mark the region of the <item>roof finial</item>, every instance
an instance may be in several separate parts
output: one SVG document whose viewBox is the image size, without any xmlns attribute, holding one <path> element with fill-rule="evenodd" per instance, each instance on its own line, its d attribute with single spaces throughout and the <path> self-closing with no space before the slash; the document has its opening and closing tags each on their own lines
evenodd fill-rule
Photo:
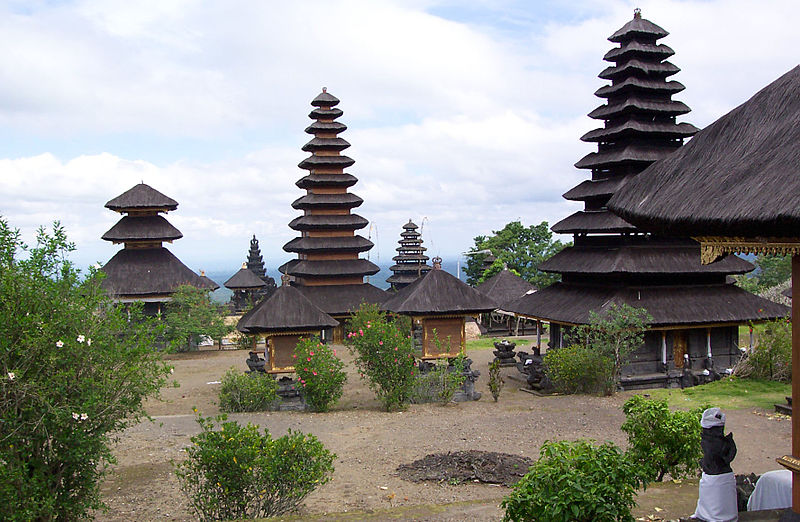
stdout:
<svg viewBox="0 0 800 522">
<path fill-rule="evenodd" d="M 241 269 L 245 269 L 247 268 L 247 264 L 248 263 L 244 262 L 243 261 Z"/>
<path fill-rule="evenodd" d="M 641 8 L 638 8 L 638 7 L 634 9 L 634 19 L 640 19 L 641 17 Z"/>
<path fill-rule="evenodd" d="M 442 258 L 438 256 L 437 256 L 432 259 L 433 267 L 435 269 L 440 270 L 441 268 Z"/>
<path fill-rule="evenodd" d="M 323 93 L 327 93 L 327 87 L 322 87 L 322 91 Z"/>
<path fill-rule="evenodd" d="M 289 284 L 290 280 L 290 276 L 288 274 L 284 274 L 282 275 L 281 276 L 281 284 L 282 286 L 286 286 Z"/>
</svg>

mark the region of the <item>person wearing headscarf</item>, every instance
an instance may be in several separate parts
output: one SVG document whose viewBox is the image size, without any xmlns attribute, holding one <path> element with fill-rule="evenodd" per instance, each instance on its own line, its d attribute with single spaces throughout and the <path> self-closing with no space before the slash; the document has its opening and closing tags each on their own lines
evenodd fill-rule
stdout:
<svg viewBox="0 0 800 522">
<path fill-rule="evenodd" d="M 704 410 L 700 423 L 702 428 L 701 439 L 701 447 L 704 455 L 701 461 L 702 474 L 699 486 L 699 496 L 696 510 L 692 518 L 709 522 L 726 522 L 738 520 L 737 498 L 735 477 L 730 465 L 736 454 L 736 447 L 732 433 L 724 435 L 725 415 L 719 408 L 715 407 Z"/>
</svg>

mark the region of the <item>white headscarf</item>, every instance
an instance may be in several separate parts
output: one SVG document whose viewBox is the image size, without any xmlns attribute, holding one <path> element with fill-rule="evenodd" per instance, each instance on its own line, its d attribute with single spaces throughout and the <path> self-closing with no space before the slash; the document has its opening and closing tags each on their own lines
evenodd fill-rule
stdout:
<svg viewBox="0 0 800 522">
<path fill-rule="evenodd" d="M 717 407 L 713 407 L 705 410 L 702 415 L 701 422 L 701 428 L 710 428 L 718 426 L 725 426 L 725 414 Z"/>
</svg>

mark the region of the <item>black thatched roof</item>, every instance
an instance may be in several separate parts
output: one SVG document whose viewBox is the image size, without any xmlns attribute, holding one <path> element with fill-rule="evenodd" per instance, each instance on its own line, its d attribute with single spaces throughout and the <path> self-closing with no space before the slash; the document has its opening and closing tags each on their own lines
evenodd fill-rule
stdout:
<svg viewBox="0 0 800 522">
<path fill-rule="evenodd" d="M 380 289 L 368 283 L 362 284 L 318 286 L 295 286 L 298 290 L 319 308 L 332 315 L 345 315 L 357 310 L 362 303 L 375 304 L 380 305 L 387 297 L 387 293 Z"/>
<path fill-rule="evenodd" d="M 628 164 L 643 164 L 642 169 L 648 165 L 672 153 L 680 145 L 669 142 L 662 146 L 633 144 L 628 145 L 612 150 L 605 150 L 588 154 L 574 165 L 576 168 L 591 169 L 615 167 Z"/>
<path fill-rule="evenodd" d="M 289 285 L 283 285 L 273 292 L 271 296 L 260 302 L 240 319 L 237 325 L 238 330 L 245 333 L 278 332 L 283 331 L 315 329 L 337 326 L 339 323 L 304 296 L 298 289 Z"/>
<path fill-rule="evenodd" d="M 300 252 L 304 253 L 325 251 L 334 252 L 361 252 L 366 251 L 372 248 L 373 243 L 359 235 L 344 237 L 299 237 L 292 240 L 285 244 L 283 248 L 285 252 Z"/>
<path fill-rule="evenodd" d="M 699 133 L 685 146 L 671 156 L 655 164 L 628 182 L 626 186 L 612 198 L 609 204 L 614 211 L 642 227 L 672 234 L 696 236 L 797 237 L 800 229 L 800 96 L 800 65 L 782 76 L 736 108 Z"/>
<path fill-rule="evenodd" d="M 369 223 L 366 219 L 356 214 L 350 214 L 348 215 L 306 215 L 296 218 L 289 223 L 290 228 L 300 231 L 329 229 L 344 230 L 356 230 L 366 227 Z"/>
<path fill-rule="evenodd" d="M 655 239 L 650 241 L 644 241 L 639 245 L 605 245 L 576 247 L 564 249 L 541 264 L 538 268 L 544 272 L 599 274 L 722 274 L 743 274 L 753 270 L 753 265 L 747 261 L 736 256 L 729 256 L 707 265 L 700 264 L 700 244 L 688 241 L 684 244 L 665 243 Z"/>
<path fill-rule="evenodd" d="M 329 122 L 317 121 L 309 125 L 304 131 L 309 134 L 326 133 L 333 133 L 337 134 L 343 132 L 347 130 L 347 126 L 339 122 Z"/>
<path fill-rule="evenodd" d="M 791 286 L 780 293 L 782 295 L 790 299 L 792 299 L 792 288 Z"/>
<path fill-rule="evenodd" d="M 562 195 L 565 199 L 577 201 L 583 201 L 591 198 L 604 197 L 610 197 L 617 189 L 624 178 L 616 178 L 597 180 L 587 180 L 574 187 Z"/>
<path fill-rule="evenodd" d="M 124 216 L 110 229 L 102 236 L 103 240 L 116 242 L 137 241 L 170 241 L 179 239 L 183 236 L 181 232 L 167 221 L 163 216 L 157 215 L 150 215 L 146 216 Z"/>
<path fill-rule="evenodd" d="M 380 268 L 369 260 L 363 259 L 333 260 L 309 260 L 295 259 L 283 264 L 279 268 L 279 272 L 298 277 L 311 277 L 316 276 L 320 277 L 335 276 L 359 276 L 372 275 L 379 272 Z"/>
<path fill-rule="evenodd" d="M 246 265 L 248 269 L 260 278 L 264 278 L 266 275 L 266 271 L 258 241 L 254 234 L 250 241 L 250 245 Z"/>
<path fill-rule="evenodd" d="M 512 302 L 529 293 L 537 290 L 531 283 L 507 269 L 504 269 L 490 278 L 476 286 L 476 290 L 491 298 L 503 308 L 503 305 Z"/>
<path fill-rule="evenodd" d="M 789 308 L 749 293 L 733 285 L 708 285 L 661 287 L 623 288 L 596 287 L 555 283 L 549 287 L 521 298 L 505 306 L 506 310 L 522 315 L 544 320 L 573 324 L 589 324 L 589 311 L 602 314 L 612 303 L 623 304 L 638 308 L 646 308 L 653 318 L 651 327 L 732 323 L 742 323 L 779 318 L 789 314 Z"/>
<path fill-rule="evenodd" d="M 264 287 L 268 285 L 257 275 L 248 268 L 245 263 L 245 265 L 223 284 L 225 287 L 233 290 L 240 289 L 252 289 Z"/>
<path fill-rule="evenodd" d="M 316 208 L 352 208 L 360 206 L 363 202 L 362 198 L 350 193 L 328 194 L 315 194 L 311 193 L 299 198 L 292 203 L 293 208 L 302 210 Z"/>
<path fill-rule="evenodd" d="M 637 37 L 643 37 L 645 41 L 656 40 L 664 37 L 669 34 L 666 30 L 648 20 L 641 18 L 640 11 L 636 10 L 633 19 L 627 23 L 608 38 L 609 41 L 619 43 L 625 43 Z"/>
<path fill-rule="evenodd" d="M 383 303 L 383 308 L 389 311 L 404 314 L 423 314 L 476 313 L 492 311 L 498 306 L 495 301 L 441 269 L 434 269 L 410 285 L 402 289 Z"/>
<path fill-rule="evenodd" d="M 315 137 L 304 145 L 302 148 L 303 151 L 310 152 L 331 150 L 334 151 L 342 151 L 350 146 L 349 142 L 341 138 Z"/>
<path fill-rule="evenodd" d="M 633 136 L 637 134 L 647 133 L 647 135 L 672 138 L 675 137 L 682 138 L 689 137 L 695 134 L 698 130 L 694 125 L 684 122 L 680 123 L 670 122 L 664 122 L 629 120 L 617 125 L 610 125 L 604 128 L 596 129 L 587 133 L 580 140 L 587 142 L 605 142 L 625 136 Z"/>
<path fill-rule="evenodd" d="M 323 187 L 340 186 L 348 187 L 355 185 L 358 181 L 356 177 L 349 174 L 320 174 L 313 172 L 312 173 L 302 178 L 296 182 L 296 186 L 303 189 L 310 189 L 316 187 Z"/>
<path fill-rule="evenodd" d="M 318 95 L 311 101 L 311 105 L 317 107 L 332 107 L 338 104 L 340 100 L 334 96 L 327 92 L 327 88 L 323 88 L 322 92 Z"/>
<path fill-rule="evenodd" d="M 136 185 L 122 194 L 112 199 L 105 204 L 105 207 L 115 211 L 121 212 L 127 210 L 150 209 L 175 210 L 179 204 L 176 201 L 147 185 L 142 183 Z"/>
<path fill-rule="evenodd" d="M 180 285 L 187 285 L 214 290 L 219 287 L 214 283 L 213 287 L 209 286 L 210 279 L 202 278 L 186 266 L 165 247 L 149 249 L 122 249 L 103 266 L 102 270 L 107 275 L 101 284 L 110 295 L 117 297 L 128 296 L 167 295 L 173 293 Z"/>
<path fill-rule="evenodd" d="M 312 155 L 302 161 L 298 165 L 300 168 L 309 170 L 325 168 L 335 169 L 336 168 L 340 169 L 352 166 L 356 161 L 344 155 L 330 156 Z"/>
<path fill-rule="evenodd" d="M 400 254 L 391 258 L 397 263 L 389 268 L 394 274 L 385 280 L 390 284 L 394 290 L 398 290 L 406 286 L 433 269 L 425 263 L 430 259 L 423 253 L 427 250 L 422 245 L 421 235 L 418 231 L 418 226 L 410 220 L 402 227 L 401 238 L 398 242 L 400 246 L 396 250 Z"/>
<path fill-rule="evenodd" d="M 589 233 L 593 232 L 600 233 L 627 232 L 634 232 L 636 228 L 621 218 L 612 213 L 605 210 L 599 211 L 579 211 L 562 220 L 551 227 L 551 230 L 557 233 Z"/>
<path fill-rule="evenodd" d="M 651 55 L 661 60 L 673 55 L 674 51 L 669 47 L 663 44 L 654 44 L 630 40 L 618 47 L 607 52 L 603 60 L 611 62 L 616 62 L 631 55 Z"/>
</svg>

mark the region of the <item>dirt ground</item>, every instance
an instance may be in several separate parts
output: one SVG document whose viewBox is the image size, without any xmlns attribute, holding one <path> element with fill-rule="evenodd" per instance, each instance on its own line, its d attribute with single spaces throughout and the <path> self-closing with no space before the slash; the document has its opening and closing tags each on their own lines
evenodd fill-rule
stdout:
<svg viewBox="0 0 800 522">
<path fill-rule="evenodd" d="M 231 419 L 258 424 L 278 437 L 290 429 L 313 433 L 337 455 L 333 480 L 309 495 L 301 512 L 290 519 L 347 520 L 501 520 L 500 500 L 511 490 L 498 484 L 439 482 L 417 483 L 401 479 L 396 468 L 436 452 L 476 450 L 507 453 L 536 460 L 541 443 L 549 439 L 578 439 L 610 440 L 624 447 L 626 438 L 619 428 L 625 418 L 620 408 L 631 392 L 624 392 L 611 397 L 567 396 L 538 397 L 520 390 L 522 383 L 509 377 L 519 375 L 515 368 L 503 368 L 506 384 L 498 403 L 494 403 L 487 388 L 488 365 L 493 356 L 489 349 L 469 353 L 481 375 L 475 387 L 484 394 L 479 401 L 442 406 L 434 404 L 411 405 L 405 412 L 384 413 L 364 382 L 360 380 L 344 347 L 338 348 L 348 364 L 349 377 L 343 398 L 330 413 L 271 412 L 229 415 Z M 103 521 L 155 520 L 194 520 L 172 471 L 171 461 L 180 461 L 192 435 L 199 431 L 191 408 L 196 407 L 205 416 L 220 412 L 216 404 L 220 378 L 228 368 L 246 371 L 246 351 L 213 351 L 173 355 L 174 377 L 180 387 L 163 389 L 163 401 L 149 401 L 146 406 L 155 422 L 144 421 L 121 434 L 114 453 L 119 461 L 101 488 L 109 510 L 96 516 Z M 789 453 L 791 442 L 790 421 L 760 411 L 728 410 L 727 430 L 733 430 L 739 451 L 733 465 L 735 473 L 760 473 L 778 468 L 774 457 Z M 697 480 L 654 485 L 639 495 L 635 516 L 658 520 L 674 519 L 692 514 L 697 498 Z"/>
</svg>

